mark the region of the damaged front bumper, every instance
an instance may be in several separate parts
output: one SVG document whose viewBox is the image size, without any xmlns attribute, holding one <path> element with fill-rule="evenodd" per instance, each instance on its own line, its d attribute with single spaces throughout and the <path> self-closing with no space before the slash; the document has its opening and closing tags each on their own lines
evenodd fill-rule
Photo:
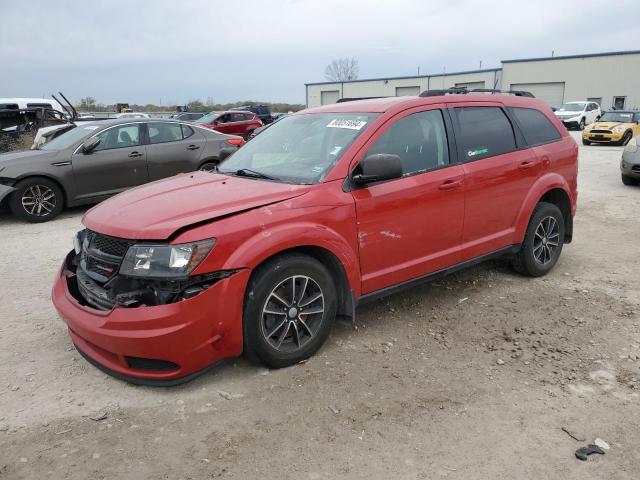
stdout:
<svg viewBox="0 0 640 480">
<path fill-rule="evenodd" d="M 71 338 L 77 349 L 92 363 L 108 373 L 134 383 L 157 385 L 172 385 L 185 382 L 202 373 L 221 359 L 238 356 L 242 351 L 242 310 L 244 294 L 249 275 L 249 270 L 217 272 L 184 284 L 175 285 L 163 304 L 152 304 L 153 286 L 148 286 L 114 296 L 77 267 L 77 254 L 72 250 L 64 261 L 51 293 L 54 306 L 68 326 Z M 169 288 L 164 283 L 160 287 Z"/>
</svg>

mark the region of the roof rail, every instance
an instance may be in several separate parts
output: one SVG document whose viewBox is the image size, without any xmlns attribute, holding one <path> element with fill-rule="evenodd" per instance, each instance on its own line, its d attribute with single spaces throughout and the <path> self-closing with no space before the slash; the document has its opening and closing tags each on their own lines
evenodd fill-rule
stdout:
<svg viewBox="0 0 640 480">
<path fill-rule="evenodd" d="M 352 101 L 365 100 L 375 99 L 382 98 L 389 98 L 387 97 L 378 96 L 375 96 L 371 97 L 362 97 L 354 98 L 356 97 L 351 98 L 347 97 L 338 99 L 336 103 L 343 103 Z"/>
<path fill-rule="evenodd" d="M 447 95 L 456 94 L 482 93 L 503 94 L 509 94 L 517 96 L 528 97 L 534 98 L 534 96 L 531 92 L 516 90 L 508 90 L 490 89 L 482 88 L 468 89 L 465 87 L 454 87 L 447 89 L 427 90 L 420 93 L 419 97 L 426 97 Z"/>
</svg>

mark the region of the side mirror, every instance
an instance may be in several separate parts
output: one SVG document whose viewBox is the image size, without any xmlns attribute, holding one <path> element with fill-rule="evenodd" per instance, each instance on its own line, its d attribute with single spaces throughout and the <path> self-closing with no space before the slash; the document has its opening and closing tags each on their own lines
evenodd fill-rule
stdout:
<svg viewBox="0 0 640 480">
<path fill-rule="evenodd" d="M 100 143 L 100 139 L 96 137 L 92 137 L 83 143 L 82 148 L 83 153 L 89 153 L 95 149 L 99 144 Z"/>
<path fill-rule="evenodd" d="M 359 164 L 360 173 L 353 176 L 353 182 L 357 185 L 363 185 L 384 180 L 388 180 L 402 177 L 402 165 L 400 157 L 394 154 L 374 154 L 366 157 Z"/>
</svg>

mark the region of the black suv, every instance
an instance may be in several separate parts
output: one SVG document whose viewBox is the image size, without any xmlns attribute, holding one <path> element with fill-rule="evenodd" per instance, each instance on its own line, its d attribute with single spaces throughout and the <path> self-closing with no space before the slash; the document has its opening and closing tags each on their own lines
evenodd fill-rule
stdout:
<svg viewBox="0 0 640 480">
<path fill-rule="evenodd" d="M 249 111 L 255 113 L 259 118 L 265 125 L 271 123 L 273 119 L 269 106 L 263 105 L 254 105 L 252 106 L 242 106 L 233 108 L 230 110 L 241 111 Z"/>
</svg>

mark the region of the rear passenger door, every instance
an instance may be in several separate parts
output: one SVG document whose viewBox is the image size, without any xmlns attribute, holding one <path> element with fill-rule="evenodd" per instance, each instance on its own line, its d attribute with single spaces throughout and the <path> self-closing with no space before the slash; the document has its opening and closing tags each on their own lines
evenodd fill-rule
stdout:
<svg viewBox="0 0 640 480">
<path fill-rule="evenodd" d="M 422 276 L 458 263 L 464 211 L 463 168 L 453 163 L 455 148 L 447 131 L 448 115 L 435 105 L 432 110 L 413 109 L 398 115 L 373 135 L 355 159 L 356 163 L 368 155 L 384 153 L 398 155 L 403 165 L 403 177 L 351 190 L 356 207 L 359 249 L 363 293 L 369 293 Z"/>
<path fill-rule="evenodd" d="M 206 140 L 203 134 L 190 126 L 183 124 L 171 122 L 151 122 L 147 124 L 148 130 L 147 161 L 149 176 L 151 181 L 174 175 L 178 173 L 194 171 L 198 168 L 201 154 L 204 149 Z"/>
<path fill-rule="evenodd" d="M 489 102 L 470 102 L 452 105 L 452 113 L 456 130 L 456 141 L 459 148 L 459 160 L 463 165 L 465 180 L 465 208 L 462 253 L 463 261 L 490 253 L 519 242 L 515 237 L 515 221 L 526 195 L 540 174 L 541 166 L 534 152 L 525 148 L 521 136 L 516 140 L 516 131 L 505 111 L 500 104 Z"/>
</svg>

